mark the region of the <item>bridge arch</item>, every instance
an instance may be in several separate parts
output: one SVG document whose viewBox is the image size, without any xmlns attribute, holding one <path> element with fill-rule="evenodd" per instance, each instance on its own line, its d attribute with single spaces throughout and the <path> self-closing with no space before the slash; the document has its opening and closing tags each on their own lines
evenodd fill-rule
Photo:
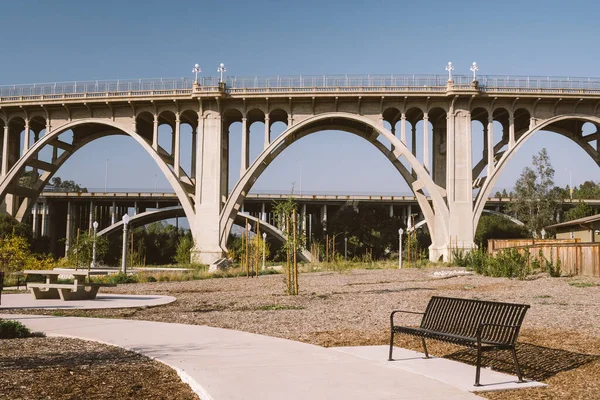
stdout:
<svg viewBox="0 0 600 400">
<path fill-rule="evenodd" d="M 440 192 L 429 174 L 423 166 L 401 141 L 388 130 L 364 116 L 341 112 L 331 112 L 310 117 L 290 127 L 267 147 L 244 173 L 230 194 L 222 210 L 220 220 L 220 243 L 222 248 L 226 250 L 226 241 L 237 213 L 247 194 L 254 183 L 271 162 L 288 147 L 293 143 L 304 137 L 319 131 L 332 130 L 343 131 L 363 138 L 373 145 L 387 157 L 399 171 L 411 187 L 429 225 L 432 229 L 440 229 L 447 233 L 448 208 Z M 377 139 L 380 135 L 393 145 L 394 151 L 389 150 Z M 415 179 L 400 161 L 402 157 L 407 161 L 416 174 Z M 433 209 L 427 199 L 427 193 L 432 197 Z M 435 245 L 436 235 L 432 231 L 432 240 Z M 436 219 L 436 213 L 441 217 Z"/>
<path fill-rule="evenodd" d="M 499 161 L 496 165 L 493 173 L 484 183 L 475 201 L 473 217 L 473 228 L 475 231 L 487 200 L 494 185 L 508 163 L 516 153 L 533 134 L 544 129 L 567 137 L 572 140 L 577 144 L 593 158 L 596 163 L 600 166 L 600 153 L 595 149 L 572 129 L 568 127 L 568 122 L 579 121 L 582 127 L 585 122 L 593 122 L 596 126 L 600 126 L 600 118 L 595 116 L 574 113 L 556 116 L 547 119 L 530 128 L 520 135 L 516 141 L 514 146 L 504 153 Z M 561 122 L 566 122 L 565 126 L 560 125 Z M 529 113 L 526 109 L 522 114 Z"/>
<path fill-rule="evenodd" d="M 49 180 L 65 161 L 78 150 L 97 139 L 113 135 L 126 135 L 131 137 L 151 156 L 163 173 L 174 190 L 191 225 L 193 223 L 195 216 L 193 203 L 184 187 L 160 155 L 152 149 L 152 144 L 131 129 L 131 124 L 115 122 L 111 119 L 95 118 L 85 118 L 63 124 L 40 138 L 12 167 L 4 178 L 0 182 L 0 199 L 4 199 L 7 194 L 11 193 L 11 187 L 14 187 L 25 167 L 31 164 L 35 165 L 45 170 L 37 185 L 31 189 L 25 190 L 21 189 L 16 195 L 25 198 L 15 215 L 18 220 L 22 220 Z M 59 136 L 71 129 L 74 133 L 73 144 L 61 143 L 60 146 L 65 147 L 64 152 L 51 163 L 40 164 L 36 160 L 37 154 L 47 145 L 57 147 Z M 84 131 L 77 135 L 77 129 L 86 127 L 95 129 Z"/>
</svg>

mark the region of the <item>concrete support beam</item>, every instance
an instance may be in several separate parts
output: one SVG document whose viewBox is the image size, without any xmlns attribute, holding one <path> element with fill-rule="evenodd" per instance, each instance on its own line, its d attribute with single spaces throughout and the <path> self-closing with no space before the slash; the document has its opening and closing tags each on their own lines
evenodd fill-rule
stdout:
<svg viewBox="0 0 600 400">
<path fill-rule="evenodd" d="M 425 113 L 423 119 L 423 164 L 426 170 L 429 172 L 431 171 L 430 160 L 429 137 L 429 119 L 427 113 Z"/>
<path fill-rule="evenodd" d="M 247 122 L 247 118 L 243 116 L 242 120 L 242 124 L 241 147 L 241 156 L 240 173 L 240 177 L 244 175 L 244 174 L 248 168 L 249 164 L 249 128 Z"/>
<path fill-rule="evenodd" d="M 88 232 L 91 233 L 93 229 L 94 215 L 95 215 L 94 211 L 94 202 L 92 201 L 90 201 L 89 205 L 89 209 L 88 228 Z"/>
<path fill-rule="evenodd" d="M 509 150 L 513 148 L 515 144 L 515 132 L 514 117 L 510 116 L 512 117 L 509 117 L 509 141 L 508 146 Z"/>
<path fill-rule="evenodd" d="M 174 169 L 176 177 L 180 177 L 180 116 L 177 112 L 175 121 L 174 142 Z"/>
<path fill-rule="evenodd" d="M 197 127 L 193 127 L 192 132 L 191 153 L 191 160 L 190 177 L 191 179 L 195 179 L 196 175 L 196 158 L 197 136 Z"/>
<path fill-rule="evenodd" d="M 30 143 L 30 132 L 29 119 L 25 119 L 24 137 L 23 140 L 23 146 L 22 155 L 26 154 L 29 149 Z"/>
<path fill-rule="evenodd" d="M 158 115 L 155 114 L 154 116 L 153 123 L 153 129 L 152 146 L 155 151 L 158 151 Z"/>
<path fill-rule="evenodd" d="M 493 119 L 491 116 L 488 120 L 487 131 L 487 176 L 490 177 L 492 176 L 494 169 L 494 130 Z"/>
<path fill-rule="evenodd" d="M 402 113 L 400 122 L 401 124 L 401 142 L 406 145 L 406 118 L 405 113 Z"/>
<path fill-rule="evenodd" d="M 270 120 L 268 115 L 266 115 L 265 118 L 265 123 L 264 142 L 264 149 L 266 149 L 270 144 L 271 139 L 270 136 Z"/>
<path fill-rule="evenodd" d="M 65 241 L 65 255 L 68 254 L 72 237 L 72 205 L 71 201 L 68 201 L 67 204 L 66 226 Z"/>
<path fill-rule="evenodd" d="M 4 128 L 3 136 L 2 159 L 2 176 L 6 176 L 7 173 L 9 168 L 8 167 L 9 155 L 8 157 L 9 143 L 9 129 L 8 125 L 5 125 Z"/>
</svg>

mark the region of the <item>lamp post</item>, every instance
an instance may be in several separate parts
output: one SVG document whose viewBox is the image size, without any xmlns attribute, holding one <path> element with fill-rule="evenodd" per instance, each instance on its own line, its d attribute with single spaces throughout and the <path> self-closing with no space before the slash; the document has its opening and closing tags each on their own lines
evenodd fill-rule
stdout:
<svg viewBox="0 0 600 400">
<path fill-rule="evenodd" d="M 473 72 L 473 81 L 474 83 L 477 79 L 476 78 L 476 74 L 479 69 L 479 68 L 476 62 L 473 62 L 469 70 Z"/>
<path fill-rule="evenodd" d="M 92 227 L 93 225 L 93 239 L 92 258 L 92 266 L 90 267 L 95 268 L 96 266 L 96 245 L 97 229 L 99 225 L 97 221 L 94 221 Z"/>
<path fill-rule="evenodd" d="M 545 239 L 546 237 L 546 232 L 544 228 L 542 228 L 541 233 L 540 231 L 542 239 Z"/>
<path fill-rule="evenodd" d="M 347 261 L 347 244 L 348 240 L 347 237 L 344 237 L 344 261 Z"/>
<path fill-rule="evenodd" d="M 202 71 L 200 67 L 199 68 L 199 64 L 195 64 L 192 70 L 193 73 L 195 73 L 195 84 L 198 84 L 198 73 L 200 73 Z"/>
<path fill-rule="evenodd" d="M 266 237 L 267 235 L 264 231 L 262 235 L 263 241 L 263 255 L 262 266 L 262 270 L 265 270 L 266 246 Z"/>
<path fill-rule="evenodd" d="M 402 236 L 404 232 L 404 231 L 401 227 L 398 231 L 399 235 L 399 269 L 402 269 Z"/>
<path fill-rule="evenodd" d="M 220 74 L 220 79 L 219 83 L 223 83 L 223 73 L 226 72 L 226 68 L 224 64 L 225 63 L 220 63 L 220 64 L 217 70 Z"/>
<path fill-rule="evenodd" d="M 449 75 L 448 80 L 450 83 L 453 79 L 452 76 L 452 71 L 454 70 L 454 66 L 453 66 L 452 62 L 448 62 L 447 66 L 446 66 L 445 70 L 448 71 Z"/>
<path fill-rule="evenodd" d="M 123 224 L 123 237 L 122 256 L 122 260 L 121 269 L 122 273 L 126 274 L 127 272 L 127 238 L 128 224 L 130 220 L 130 218 L 128 214 L 124 214 L 122 218 Z"/>
</svg>

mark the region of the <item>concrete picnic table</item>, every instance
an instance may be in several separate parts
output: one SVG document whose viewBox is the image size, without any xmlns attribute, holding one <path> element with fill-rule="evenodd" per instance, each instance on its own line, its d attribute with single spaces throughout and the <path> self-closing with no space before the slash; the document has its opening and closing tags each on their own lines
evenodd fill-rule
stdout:
<svg viewBox="0 0 600 400">
<path fill-rule="evenodd" d="M 24 270 L 23 273 L 27 275 L 32 275 L 32 274 L 45 276 L 46 283 L 28 283 L 27 286 L 36 299 L 62 299 L 63 301 L 74 300 L 91 300 L 95 299 L 100 286 L 116 286 L 105 284 L 84 282 L 91 274 L 102 274 L 102 272 L 94 271 L 67 269 L 54 269 L 52 270 Z M 68 283 L 64 284 L 58 283 L 58 277 L 61 275 L 72 275 L 74 279 L 74 283 Z"/>
</svg>

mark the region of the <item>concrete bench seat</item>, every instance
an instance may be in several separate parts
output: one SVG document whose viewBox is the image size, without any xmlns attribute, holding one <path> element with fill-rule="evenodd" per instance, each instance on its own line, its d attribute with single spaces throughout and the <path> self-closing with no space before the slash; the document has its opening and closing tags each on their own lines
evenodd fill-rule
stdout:
<svg viewBox="0 0 600 400">
<path fill-rule="evenodd" d="M 74 284 L 44 283 L 31 283 L 27 286 L 36 299 L 57 299 L 59 298 L 64 301 L 75 300 L 91 300 L 95 299 L 99 288 L 103 286 L 117 286 L 113 284 L 94 283 Z"/>
</svg>

